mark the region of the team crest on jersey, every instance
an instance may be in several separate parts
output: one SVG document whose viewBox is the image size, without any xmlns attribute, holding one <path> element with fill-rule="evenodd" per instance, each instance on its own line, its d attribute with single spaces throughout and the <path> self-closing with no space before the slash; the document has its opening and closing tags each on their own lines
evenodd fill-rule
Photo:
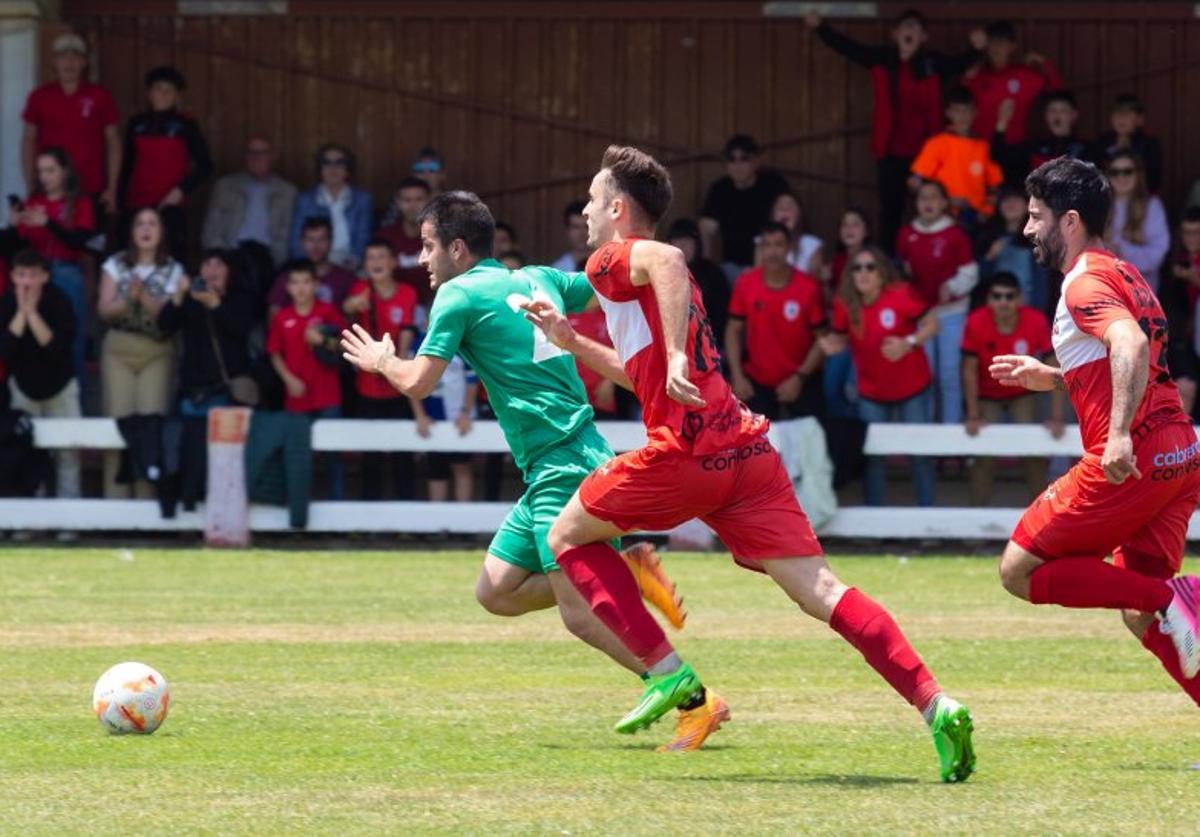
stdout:
<svg viewBox="0 0 1200 837">
<path fill-rule="evenodd" d="M 785 303 L 783 311 L 785 319 L 790 322 L 794 321 L 799 317 L 801 310 L 800 302 L 793 300 L 789 300 Z"/>
<path fill-rule="evenodd" d="M 895 327 L 896 323 L 896 315 L 893 309 L 889 308 L 885 308 L 880 311 L 879 318 L 880 324 L 886 329 L 891 329 Z"/>
<path fill-rule="evenodd" d="M 977 160 L 973 160 L 969 165 L 969 171 L 972 176 L 977 177 L 981 176 L 983 173 L 983 164 Z"/>
<path fill-rule="evenodd" d="M 1014 78 L 1013 79 L 1009 79 L 1007 85 L 1009 93 L 1014 95 L 1018 93 L 1020 89 L 1020 81 Z"/>
<path fill-rule="evenodd" d="M 398 325 L 404 320 L 404 310 L 400 308 L 392 308 L 390 314 L 393 325 Z"/>
<path fill-rule="evenodd" d="M 1023 339 L 1019 339 L 1014 342 L 1014 354 L 1024 355 L 1029 353 L 1029 347 L 1027 341 Z"/>
</svg>

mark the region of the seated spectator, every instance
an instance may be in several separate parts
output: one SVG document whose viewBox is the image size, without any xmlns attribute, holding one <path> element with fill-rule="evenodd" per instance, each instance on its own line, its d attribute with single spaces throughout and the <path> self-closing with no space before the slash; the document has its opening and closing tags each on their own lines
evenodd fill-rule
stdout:
<svg viewBox="0 0 1200 837">
<path fill-rule="evenodd" d="M 275 269 L 288 258 L 288 241 L 297 193 L 296 187 L 273 171 L 274 151 L 270 141 L 260 134 L 249 137 L 244 154 L 244 167 L 242 171 L 224 176 L 216 181 L 209 201 L 201 239 L 205 249 L 243 250 L 261 277 L 256 276 L 248 290 L 255 290 L 273 279 Z"/>
<path fill-rule="evenodd" d="M 431 198 L 444 191 L 446 177 L 444 157 L 436 150 L 428 145 L 419 150 L 410 170 L 412 176 L 421 180 L 428 185 L 430 192 L 429 197 Z"/>
<path fill-rule="evenodd" d="M 976 436 L 985 424 L 992 424 L 1005 420 L 1018 423 L 1035 422 L 1036 393 L 1022 388 L 1002 385 L 992 378 L 988 370 L 995 356 L 1008 354 L 1029 355 L 1043 360 L 1052 352 L 1050 324 L 1043 313 L 1023 303 L 1017 278 L 1009 273 L 998 273 L 990 280 L 986 305 L 977 309 L 969 315 L 962 339 L 962 387 L 966 397 L 965 429 L 969 436 Z M 979 456 L 974 458 L 970 474 L 970 497 L 972 506 L 985 506 L 991 503 L 994 475 L 995 456 Z M 1046 460 L 1025 456 L 1022 460 L 1029 501 L 1046 487 Z M 1047 424 L 1056 439 L 1064 434 L 1061 394 L 1055 392 L 1052 402 L 1052 418 Z"/>
<path fill-rule="evenodd" d="M 885 253 L 874 246 L 862 250 L 848 262 L 833 308 L 832 333 L 819 339 L 822 350 L 830 356 L 849 346 L 858 375 L 859 417 L 866 422 L 929 423 L 933 418 L 932 379 L 927 355 L 918 348 L 937 334 L 937 318 L 912 285 L 897 275 Z M 911 458 L 918 506 L 930 506 L 934 501 L 934 464 L 928 457 L 918 456 Z M 875 507 L 883 503 L 885 478 L 883 458 L 867 457 L 864 489 L 866 503 Z"/>
<path fill-rule="evenodd" d="M 181 94 L 186 88 L 185 78 L 177 68 L 161 65 L 147 73 L 145 80 L 149 108 L 131 119 L 126 128 L 119 188 L 122 216 L 119 231 L 128 232 L 133 214 L 144 208 L 155 208 L 160 214 L 166 230 L 167 244 L 173 254 L 181 255 L 186 252 L 187 240 L 185 204 L 188 196 L 201 186 L 211 174 L 212 164 L 207 144 L 195 119 L 181 110 Z"/>
<path fill-rule="evenodd" d="M 850 260 L 872 244 L 869 219 L 864 209 L 851 206 L 843 212 L 839 225 L 838 242 L 823 277 L 826 301 L 831 304 Z M 831 418 L 843 418 L 856 416 L 857 395 L 854 391 L 854 367 L 849 349 L 843 348 L 839 353 L 827 354 L 823 369 L 824 397 L 827 416 Z"/>
<path fill-rule="evenodd" d="M 823 241 L 807 230 L 807 219 L 798 197 L 791 193 L 784 193 L 777 197 L 771 212 L 771 220 L 784 225 L 789 232 L 789 243 L 787 255 L 787 263 L 812 277 L 820 277 L 824 271 Z"/>
<path fill-rule="evenodd" d="M 98 303 L 99 318 L 109 327 L 100 346 L 102 414 L 114 418 L 138 414 L 166 414 L 170 406 L 176 352 L 174 340 L 163 332 L 158 322 L 162 310 L 185 277 L 183 267 L 170 256 L 164 222 L 156 208 L 137 210 L 133 216 L 128 248 L 111 256 L 102 266 Z M 109 450 L 104 457 L 104 493 L 109 498 L 130 496 L 129 488 L 116 482 L 121 454 Z M 140 498 L 154 497 L 153 487 L 148 482 L 138 481 L 133 485 L 133 494 Z"/>
<path fill-rule="evenodd" d="M 87 241 L 94 236 L 98 225 L 92 199 L 80 190 L 78 177 L 67 153 L 62 148 L 49 148 L 37 154 L 36 165 L 38 186 L 24 204 L 17 218 L 17 234 L 49 263 L 52 283 L 68 297 L 75 315 L 72 343 L 74 377 L 82 381 L 85 357 L 86 326 L 88 322 L 86 302 L 88 291 L 81 263 Z"/>
<path fill-rule="evenodd" d="M 529 264 L 528 260 L 522 251 L 514 249 L 510 249 L 500 253 L 497 259 L 499 261 L 510 270 L 518 270 L 525 267 Z"/>
<path fill-rule="evenodd" d="M 399 357 L 411 357 L 415 328 L 415 311 L 418 304 L 416 290 L 398 281 L 396 256 L 389 240 L 378 238 L 367 244 L 365 262 L 366 279 L 356 283 L 342 307 L 350 322 L 360 325 L 375 339 L 390 337 Z M 354 384 L 358 395 L 357 417 L 368 419 L 412 419 L 413 415 L 408 398 L 395 389 L 382 376 L 358 370 Z M 414 459 L 411 451 L 365 456 L 362 471 L 363 500 L 378 500 L 383 498 L 383 473 L 386 459 L 394 476 L 397 498 L 413 499 Z"/>
<path fill-rule="evenodd" d="M 935 377 L 935 402 L 942 422 L 956 424 L 962 420 L 962 392 L 960 386 L 960 348 L 971 292 L 978 282 L 979 272 L 973 254 L 970 239 L 949 213 L 949 201 L 944 187 L 938 181 L 927 181 L 920 186 L 916 199 L 917 217 L 900 231 L 895 252 L 914 286 L 938 319 L 938 333 L 924 345 Z"/>
<path fill-rule="evenodd" d="M 1008 135 L 1016 109 L 1012 99 L 1001 102 L 991 146 L 992 156 L 1001 167 L 1006 183 L 1021 183 L 1029 172 L 1046 162 L 1063 156 L 1088 161 L 1094 160 L 1096 153 L 1093 145 L 1077 136 L 1078 111 L 1075 96 L 1065 89 L 1049 93 L 1045 98 L 1044 117 L 1046 132 L 1041 138 L 1029 138 L 1022 142 L 1013 142 Z"/>
<path fill-rule="evenodd" d="M 705 310 L 714 334 L 721 339 L 725 332 L 731 294 L 730 285 L 720 267 L 701 255 L 701 235 L 697 222 L 687 218 L 679 218 L 670 226 L 666 238 L 667 242 L 681 250 L 685 256 L 689 270 L 700 289 Z"/>
<path fill-rule="evenodd" d="M 493 253 L 495 258 L 500 259 L 503 254 L 518 250 L 519 240 L 515 228 L 509 223 L 502 221 L 497 221 L 495 225 L 495 236 L 493 244 Z"/>
<path fill-rule="evenodd" d="M 1015 28 L 1009 21 L 995 21 L 985 28 L 986 42 L 984 61 L 965 75 L 964 84 L 971 92 L 978 110 L 974 124 L 974 134 L 990 141 L 997 128 L 1001 109 L 1007 102 L 1011 111 L 1004 127 L 1008 143 L 1022 143 L 1030 133 L 1030 113 L 1042 93 L 1062 88 L 1062 78 L 1054 64 L 1044 56 L 1031 52 L 1027 53 L 1023 64 L 1014 61 L 1018 47 Z"/>
<path fill-rule="evenodd" d="M 789 230 L 778 222 L 767 222 L 758 238 L 762 264 L 742 274 L 734 285 L 728 324 L 723 335 L 725 352 L 734 393 L 754 411 L 773 419 L 821 415 L 823 411 L 823 386 L 819 372 L 823 355 L 816 338 L 827 322 L 822 286 L 817 279 L 791 266 L 787 261 Z"/>
<path fill-rule="evenodd" d="M 204 416 L 210 409 L 237 403 L 229 385 L 232 380 L 250 373 L 250 361 L 247 338 L 255 322 L 255 307 L 253 297 L 238 286 L 235 260 L 226 250 L 211 250 L 204 254 L 196 280 L 181 277 L 169 304 L 163 306 L 158 318 L 159 329 L 167 336 L 182 332 L 182 356 L 179 369 L 180 413 L 186 416 Z"/>
<path fill-rule="evenodd" d="M 467 436 L 472 430 L 479 384 L 475 372 L 456 354 L 447 365 L 432 394 L 424 399 L 410 399 L 413 413 L 416 418 L 418 435 L 429 438 L 431 425 L 438 421 L 453 421 L 460 436 Z M 474 490 L 472 456 L 469 452 L 432 452 L 427 455 L 429 484 L 429 501 L 443 502 L 449 499 L 449 481 L 453 478 L 455 502 L 471 502 Z"/>
<path fill-rule="evenodd" d="M 286 388 L 285 411 L 307 415 L 312 419 L 340 417 L 341 413 L 341 396 L 338 372 L 340 358 L 339 335 L 344 325 L 344 318 L 333 306 L 316 298 L 318 284 L 315 266 L 306 260 L 297 260 L 284 267 L 288 274 L 287 289 L 291 303 L 274 314 L 269 328 L 266 347 L 273 367 Z M 337 451 L 322 455 L 329 483 L 331 499 L 341 500 L 344 492 L 342 465 Z"/>
<path fill-rule="evenodd" d="M 568 248 L 551 266 L 566 273 L 582 270 L 592 251 L 588 244 L 588 226 L 583 214 L 585 202 L 576 200 L 566 206 L 563 214 L 564 230 Z"/>
<path fill-rule="evenodd" d="M 1167 263 L 1167 271 L 1163 278 L 1160 299 L 1168 317 L 1169 355 L 1168 366 L 1178 388 L 1185 412 L 1192 414 L 1196 401 L 1197 385 L 1200 380 L 1200 358 L 1195 348 L 1197 331 L 1196 319 L 1200 297 L 1200 206 L 1189 206 L 1184 212 L 1180 222 L 1174 251 Z"/>
<path fill-rule="evenodd" d="M 49 262 L 35 250 L 23 250 L 14 255 L 12 269 L 12 287 L 0 299 L 0 357 L 9 375 L 10 406 L 36 417 L 76 418 L 81 415 L 78 381 L 74 373 L 72 346 L 77 326 L 72 304 L 64 292 L 50 283 Z M 57 465 L 56 497 L 80 498 L 80 460 L 78 450 L 62 450 L 55 453 Z"/>
<path fill-rule="evenodd" d="M 871 150 L 877 162 L 877 180 L 880 205 L 880 239 L 888 248 L 893 245 L 900 227 L 908 196 L 906 185 L 912 163 L 926 141 L 942 130 L 942 79 L 959 76 L 977 61 L 987 39 L 982 30 L 972 30 L 970 47 L 961 55 L 951 57 L 926 48 L 928 36 L 926 17 L 916 9 L 905 9 L 897 18 L 891 32 L 892 44 L 864 45 L 835 30 L 817 14 L 811 12 L 804 20 L 823 42 L 847 59 L 871 70 L 874 95 L 874 112 Z M 803 270 L 814 271 L 803 265 L 796 265 Z"/>
<path fill-rule="evenodd" d="M 383 238 L 391 243 L 397 259 L 397 277 L 399 281 L 413 288 L 424 311 L 417 315 L 418 325 L 424 323 L 426 313 L 433 300 L 433 291 L 430 284 L 428 271 L 418 263 L 422 246 L 418 218 L 432 194 L 426 182 L 415 177 L 408 177 L 401 181 L 394 194 L 392 203 L 379 228 L 376 232 L 376 238 Z"/>
<path fill-rule="evenodd" d="M 353 272 L 333 263 L 329 259 L 332 247 L 332 223 L 329 218 L 317 216 L 306 220 L 302 225 L 301 246 L 305 258 L 314 265 L 318 283 L 316 294 L 318 300 L 329 304 L 340 310 L 348 293 L 358 279 Z M 272 318 L 276 312 L 290 303 L 287 287 L 290 274 L 286 268 L 279 273 L 268 295 L 269 313 Z"/>
<path fill-rule="evenodd" d="M 355 158 L 348 149 L 338 144 L 326 143 L 318 149 L 315 159 L 318 185 L 298 195 L 292 218 L 289 249 L 292 259 L 303 256 L 302 236 L 306 221 L 311 218 L 329 218 L 332 233 L 332 246 L 329 259 L 333 264 L 353 270 L 361 263 L 364 250 L 373 228 L 372 200 L 369 192 L 355 188 L 351 184 L 355 171 Z"/>
<path fill-rule="evenodd" d="M 1143 162 L 1147 187 L 1151 193 L 1158 194 L 1162 186 L 1163 170 L 1163 155 L 1160 141 L 1144 131 L 1145 107 L 1136 94 L 1124 94 L 1117 96 L 1110 114 L 1111 129 L 1100 136 L 1097 143 L 1100 158 L 1109 162 L 1120 152 L 1136 154 Z"/>
<path fill-rule="evenodd" d="M 1107 163 L 1107 173 L 1113 189 L 1113 204 L 1105 236 L 1107 247 L 1125 261 L 1135 266 L 1153 290 L 1158 292 L 1161 265 L 1170 247 L 1170 230 L 1161 200 L 1150 193 L 1141 159 L 1131 152 L 1118 152 Z"/>
<path fill-rule="evenodd" d="M 997 201 L 998 211 L 980 231 L 977 250 L 980 260 L 981 277 L 985 279 L 1000 273 L 1011 273 L 1017 277 L 1024 302 L 1040 311 L 1048 312 L 1049 284 L 1046 270 L 1036 262 L 1031 244 L 1023 232 L 1028 217 L 1027 206 L 1028 202 L 1023 187 L 1015 185 L 1001 186 Z"/>
<path fill-rule="evenodd" d="M 702 233 L 703 255 L 720 263 L 730 282 L 754 263 L 754 239 L 764 223 L 768 221 L 775 200 L 779 194 L 790 191 L 787 181 L 777 173 L 760 168 L 759 146 L 753 138 L 739 133 L 728 140 L 724 149 L 727 174 L 711 184 L 700 213 L 699 225 Z"/>
<path fill-rule="evenodd" d="M 971 92 L 962 86 L 948 92 L 945 111 L 950 128 L 928 140 L 913 163 L 912 172 L 916 179 L 912 183 L 914 191 L 921 180 L 936 180 L 942 184 L 961 219 L 968 225 L 972 225 L 976 217 L 985 219 L 993 213 L 989 195 L 1002 181 L 1002 174 L 998 165 L 991 159 L 988 141 L 972 135 L 971 125 L 975 117 L 975 105 Z"/>
</svg>

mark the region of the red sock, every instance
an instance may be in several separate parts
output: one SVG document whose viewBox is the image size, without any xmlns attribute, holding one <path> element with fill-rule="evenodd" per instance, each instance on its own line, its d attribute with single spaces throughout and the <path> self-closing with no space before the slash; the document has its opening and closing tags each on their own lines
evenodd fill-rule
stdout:
<svg viewBox="0 0 1200 837">
<path fill-rule="evenodd" d="M 1148 627 L 1141 640 L 1144 647 L 1158 658 L 1167 672 L 1183 689 L 1187 695 L 1200 706 L 1200 677 L 1189 679 L 1184 678 L 1181 670 L 1177 651 L 1170 637 L 1159 630 L 1157 621 Z"/>
<path fill-rule="evenodd" d="M 556 558 L 560 568 L 588 603 L 593 612 L 648 669 L 664 658 L 673 650 L 662 629 L 645 608 L 635 579 L 618 553 L 608 543 L 596 543 L 568 549 Z"/>
<path fill-rule="evenodd" d="M 937 681 L 925 666 L 890 615 L 882 606 L 856 588 L 850 588 L 845 592 L 832 613 L 830 626 L 859 651 L 870 665 L 906 700 L 922 711 L 940 691 Z"/>
<path fill-rule="evenodd" d="M 1030 601 L 1035 604 L 1053 604 L 1074 608 L 1132 609 L 1142 612 L 1155 612 L 1168 606 L 1173 596 L 1171 589 L 1163 580 L 1152 578 L 1098 559 L 1077 557 L 1051 560 L 1038 567 L 1030 577 Z"/>
</svg>

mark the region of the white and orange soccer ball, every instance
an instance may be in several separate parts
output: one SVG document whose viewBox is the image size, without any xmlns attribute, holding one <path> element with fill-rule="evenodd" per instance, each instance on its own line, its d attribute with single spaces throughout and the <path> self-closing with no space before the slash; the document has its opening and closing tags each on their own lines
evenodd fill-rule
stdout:
<svg viewBox="0 0 1200 837">
<path fill-rule="evenodd" d="M 169 710 L 170 690 L 165 678 L 153 668 L 139 662 L 123 662 L 112 667 L 102 674 L 96 684 L 93 695 L 93 709 L 102 727 L 111 734 L 151 734 L 163 723 Z"/>
</svg>

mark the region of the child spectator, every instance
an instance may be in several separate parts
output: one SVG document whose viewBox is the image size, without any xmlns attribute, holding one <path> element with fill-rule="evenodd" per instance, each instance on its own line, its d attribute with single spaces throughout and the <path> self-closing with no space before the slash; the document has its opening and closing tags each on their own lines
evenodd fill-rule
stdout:
<svg viewBox="0 0 1200 837">
<path fill-rule="evenodd" d="M 366 248 L 364 265 L 367 278 L 353 287 L 342 308 L 349 320 L 361 326 L 375 339 L 390 336 L 399 358 L 411 356 L 414 333 L 414 315 L 418 304 L 416 291 L 409 285 L 398 282 L 396 255 L 389 240 L 378 238 L 370 241 Z M 358 395 L 357 416 L 366 419 L 409 419 L 413 417 L 408 398 L 397 391 L 381 376 L 359 370 L 356 375 L 355 387 Z M 396 492 L 399 499 L 413 498 L 414 458 L 410 451 L 364 456 L 362 472 L 363 499 L 382 500 L 384 463 L 387 459 L 395 478 Z"/>
<path fill-rule="evenodd" d="M 376 238 L 385 239 L 391 243 L 397 259 L 397 280 L 415 289 L 420 304 L 427 311 L 433 300 L 433 294 L 427 270 L 418 263 L 422 247 L 418 219 L 431 195 L 429 184 L 417 177 L 408 177 L 401 181 L 396 190 L 389 210 L 376 233 Z M 422 313 L 417 318 L 420 324 L 425 319 Z"/>
<path fill-rule="evenodd" d="M 977 250 L 980 258 L 981 278 L 986 279 L 1000 273 L 1010 273 L 1017 277 L 1024 302 L 1040 311 L 1048 312 L 1049 286 L 1046 270 L 1035 261 L 1031 244 L 1023 232 L 1027 219 L 1027 199 L 1023 188 L 1016 185 L 1001 186 L 997 201 L 998 211 L 981 230 Z"/>
<path fill-rule="evenodd" d="M 1008 143 L 1022 143 L 1029 134 L 1030 115 L 1035 103 L 1044 92 L 1059 89 L 1062 85 L 1061 75 L 1050 60 L 1036 53 L 1027 53 L 1023 64 L 1014 63 L 1017 46 L 1016 31 L 1009 21 L 996 21 L 986 27 L 985 61 L 967 74 L 963 82 L 973 95 L 978 111 L 974 124 L 974 134 L 989 140 L 997 130 L 1001 109 L 1007 102 L 1011 111 L 1004 127 Z"/>
<path fill-rule="evenodd" d="M 81 416 L 78 380 L 73 372 L 72 345 L 77 327 L 72 305 L 64 292 L 50 283 L 49 264 L 43 255 L 33 250 L 23 250 L 14 255 L 12 269 L 12 287 L 0 299 L 0 357 L 8 371 L 11 407 L 37 417 L 75 418 Z M 55 453 L 57 464 L 57 497 L 80 498 L 80 462 L 78 450 L 62 450 Z"/>
<path fill-rule="evenodd" d="M 495 235 L 493 245 L 493 253 L 495 258 L 500 259 L 506 253 L 519 250 L 519 239 L 515 229 L 511 224 L 499 220 L 495 225 Z"/>
<path fill-rule="evenodd" d="M 372 200 L 370 194 L 351 185 L 355 170 L 355 158 L 348 148 L 337 144 L 327 143 L 320 147 L 315 156 L 317 185 L 299 194 L 293 214 L 290 238 L 290 253 L 294 259 L 303 255 L 302 233 L 309 218 L 329 218 L 332 234 L 332 244 L 329 259 L 333 264 L 352 270 L 359 266 L 373 227 Z"/>
<path fill-rule="evenodd" d="M 817 279 L 793 267 L 786 261 L 790 233 L 781 223 L 767 222 L 759 236 L 759 248 L 762 264 L 742 274 L 734 286 L 729 322 L 722 336 L 734 393 L 754 411 L 773 419 L 821 415 L 823 411 L 823 386 L 819 371 L 823 355 L 816 339 L 818 331 L 827 324 L 822 287 Z"/>
<path fill-rule="evenodd" d="M 1200 362 L 1196 348 L 1196 318 L 1200 296 L 1200 206 L 1191 206 L 1185 209 L 1179 225 L 1176 247 L 1168 262 L 1167 273 L 1163 278 L 1160 298 L 1169 319 L 1168 331 L 1170 352 L 1168 366 L 1179 390 L 1185 412 L 1191 414 L 1195 405 L 1198 381 L 1200 381 Z"/>
<path fill-rule="evenodd" d="M 825 354 L 834 355 L 849 346 L 858 375 L 859 417 L 866 422 L 926 423 L 932 420 L 931 374 L 927 356 L 919 347 L 937 334 L 938 321 L 912 285 L 896 275 L 885 253 L 874 246 L 859 251 L 848 263 L 833 308 L 832 333 L 818 340 Z M 928 457 L 916 456 L 911 461 L 918 505 L 929 506 L 933 504 L 934 486 L 933 462 Z M 865 502 L 875 507 L 883 503 L 885 477 L 882 457 L 867 457 L 865 480 Z"/>
<path fill-rule="evenodd" d="M 587 246 L 588 234 L 587 222 L 583 215 L 585 202 L 577 200 L 566 205 L 563 214 L 564 230 L 568 248 L 551 266 L 564 272 L 571 272 L 582 270 L 592 250 Z"/>
<path fill-rule="evenodd" d="M 849 262 L 871 244 L 870 225 L 865 211 L 860 208 L 850 207 L 843 212 L 839 225 L 838 244 L 833 253 L 824 277 L 826 301 L 832 303 Z M 828 354 L 824 362 L 823 378 L 826 413 L 831 419 L 856 416 L 856 397 L 853 393 L 854 368 L 850 351 L 845 348 L 838 352 Z"/>
<path fill-rule="evenodd" d="M 1163 156 L 1160 140 L 1145 133 L 1145 107 L 1136 94 L 1123 94 L 1116 97 L 1110 116 L 1111 129 L 1100 136 L 1097 145 L 1104 160 L 1110 161 L 1119 153 L 1123 152 L 1136 154 L 1143 162 L 1147 187 L 1151 193 L 1157 194 L 1161 190 L 1163 174 Z"/>
<path fill-rule="evenodd" d="M 1028 355 L 1043 359 L 1051 353 L 1050 324 L 1043 313 L 1023 303 L 1017 278 L 1009 273 L 998 273 L 989 281 L 987 303 L 970 314 L 962 338 L 962 387 L 966 397 L 965 429 L 969 436 L 976 436 L 982 427 L 1006 419 L 1011 422 L 1030 423 L 1035 421 L 1036 394 L 1022 388 L 1001 385 L 993 379 L 988 370 L 994 356 L 1010 354 Z M 970 499 L 973 506 L 989 506 L 992 497 L 995 457 L 980 456 L 974 458 L 970 474 Z M 1034 457 L 1024 457 L 1022 461 L 1030 501 L 1046 486 L 1046 460 Z M 1061 395 L 1052 397 L 1052 418 L 1047 424 L 1056 439 L 1064 434 Z"/>
<path fill-rule="evenodd" d="M 419 435 L 428 439 L 432 423 L 436 421 L 453 421 L 461 437 L 468 435 L 473 425 L 478 387 L 477 376 L 456 354 L 447 365 L 432 394 L 424 399 L 410 399 Z M 453 479 L 455 502 L 470 502 L 473 498 L 474 485 L 471 453 L 432 452 L 428 454 L 429 501 L 444 502 L 449 498 L 449 482 Z"/>
<path fill-rule="evenodd" d="M 187 243 L 185 205 L 187 196 L 196 190 L 211 174 L 212 165 L 207 144 L 195 119 L 180 110 L 181 95 L 187 86 L 182 73 L 174 67 L 160 66 L 147 73 L 145 79 L 149 108 L 131 119 L 126 128 L 119 191 L 122 209 L 126 223 L 140 208 L 157 208 L 166 229 L 167 244 L 173 254 L 185 254 Z"/>
<path fill-rule="evenodd" d="M 1067 90 L 1058 90 L 1045 95 L 1044 116 L 1046 136 L 1018 142 L 1011 141 L 1009 134 L 1016 107 L 1010 99 L 1002 102 L 999 110 L 991 147 L 993 157 L 1001 167 L 1006 183 L 1022 183 L 1028 173 L 1050 160 L 1062 157 L 1091 161 L 1097 156 L 1092 145 L 1077 136 L 1078 109 L 1074 95 Z"/>
<path fill-rule="evenodd" d="M 158 322 L 163 308 L 185 277 L 183 267 L 169 255 L 164 223 L 157 209 L 144 208 L 133 215 L 128 248 L 111 256 L 102 266 L 98 311 L 101 321 L 109 326 L 101 346 L 101 390 L 103 415 L 116 418 L 137 414 L 165 414 L 169 411 L 176 353 L 174 340 L 164 333 Z M 105 452 L 104 465 L 105 497 L 128 497 L 129 491 L 116 480 L 120 462 L 119 451 Z M 148 482 L 138 481 L 132 490 L 136 497 L 145 498 L 154 496 L 153 488 Z"/>
<path fill-rule="evenodd" d="M 291 302 L 274 315 L 269 328 L 266 346 L 272 365 L 286 388 L 285 408 L 287 412 L 304 414 L 312 418 L 335 418 L 341 415 L 341 398 L 337 365 L 339 359 L 338 336 L 345 320 L 333 306 L 318 299 L 316 293 L 318 285 L 315 267 L 311 262 L 299 260 L 287 266 L 287 289 Z M 343 497 L 343 471 L 338 453 L 323 454 L 330 486 L 331 499 L 338 500 Z"/>
<path fill-rule="evenodd" d="M 1141 159 L 1134 152 L 1120 151 L 1108 160 L 1107 173 L 1113 189 L 1113 204 L 1105 236 L 1107 246 L 1122 259 L 1136 267 L 1154 291 L 1158 291 L 1161 265 L 1170 247 L 1170 231 L 1164 207 L 1160 199 L 1150 193 Z"/>
<path fill-rule="evenodd" d="M 679 218 L 670 226 L 666 238 L 667 242 L 681 250 L 684 254 L 690 271 L 700 289 L 706 313 L 714 334 L 720 338 L 725 332 L 731 295 L 730 284 L 718 265 L 702 256 L 701 233 L 696 221 L 688 218 Z"/>
<path fill-rule="evenodd" d="M 316 295 L 319 300 L 340 309 L 354 284 L 358 281 L 353 272 L 333 263 L 329 260 L 332 247 L 332 223 L 328 217 L 316 216 L 303 221 L 301 243 L 305 258 L 314 265 L 318 283 Z M 271 317 L 280 309 L 288 305 L 290 301 L 287 288 L 289 273 L 285 268 L 276 278 L 268 295 L 269 313 Z"/>
<path fill-rule="evenodd" d="M 787 256 L 787 262 L 797 269 L 813 277 L 820 277 L 824 271 L 824 262 L 823 241 L 808 231 L 807 219 L 798 197 L 791 193 L 783 193 L 777 197 L 771 212 L 771 220 L 784 225 L 788 231 L 789 237 Z"/>
<path fill-rule="evenodd" d="M 975 104 L 971 92 L 962 86 L 949 91 L 946 100 L 946 116 L 950 127 L 926 142 L 911 167 L 916 178 L 939 181 L 945 188 L 953 205 L 960 214 L 966 211 L 965 222 L 973 221 L 973 216 L 986 218 L 991 215 L 990 192 L 1000 185 L 1003 177 L 999 167 L 991 158 L 988 141 L 972 136 L 971 125 L 975 118 Z M 914 188 L 920 184 L 918 180 L 912 184 Z"/>
<path fill-rule="evenodd" d="M 936 337 L 926 343 L 925 348 L 935 375 L 936 396 L 941 422 L 957 424 L 962 420 L 962 394 L 960 386 L 960 347 L 971 292 L 979 281 L 978 266 L 974 260 L 970 239 L 949 214 L 948 197 L 942 183 L 927 180 L 919 188 L 916 199 L 917 216 L 912 223 L 901 230 L 896 247 L 897 258 L 902 262 L 916 289 L 936 316 L 939 327 Z"/>
</svg>

